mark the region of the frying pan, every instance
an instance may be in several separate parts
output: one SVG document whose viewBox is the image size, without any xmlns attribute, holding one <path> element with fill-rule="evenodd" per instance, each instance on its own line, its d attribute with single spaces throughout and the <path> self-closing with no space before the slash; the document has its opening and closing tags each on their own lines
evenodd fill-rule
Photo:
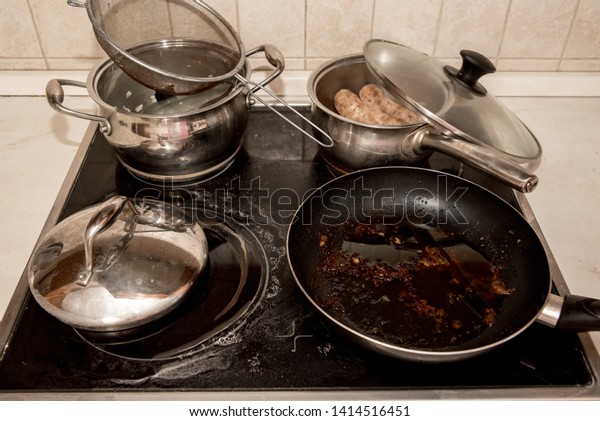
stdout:
<svg viewBox="0 0 600 421">
<path fill-rule="evenodd" d="M 361 345 L 386 355 L 409 360 L 428 362 L 445 362 L 466 359 L 494 349 L 516 337 L 534 322 L 579 331 L 600 330 L 600 300 L 575 296 L 560 297 L 551 293 L 552 281 L 547 257 L 543 246 L 532 227 L 512 206 L 491 192 L 462 178 L 428 169 L 405 167 L 381 167 L 354 172 L 333 180 L 311 193 L 298 209 L 288 230 L 286 247 L 289 265 L 297 284 L 312 306 L 342 334 Z M 493 307 L 489 307 L 489 290 L 480 293 L 481 284 L 472 284 L 472 273 L 449 286 L 442 286 L 437 279 L 422 291 L 411 296 L 416 302 L 427 305 L 438 299 L 434 307 L 445 311 L 445 302 L 458 301 L 472 320 L 481 317 L 480 326 L 457 339 L 443 330 L 458 322 L 443 324 L 431 322 L 438 319 L 412 311 L 418 306 L 407 307 L 407 296 L 391 288 L 383 295 L 375 291 L 379 286 L 366 275 L 380 259 L 390 268 L 395 264 L 380 247 L 367 247 L 373 238 L 348 239 L 346 226 L 370 228 L 382 230 L 397 226 L 406 232 L 402 241 L 415 247 L 416 251 L 406 258 L 414 268 L 421 264 L 419 258 L 426 246 L 434 245 L 445 253 L 455 245 L 472 251 L 447 258 L 455 265 L 465 268 L 475 254 L 489 264 L 489 269 L 499 276 L 502 286 Z M 357 241 L 366 244 L 365 253 L 348 251 L 349 261 L 337 260 L 335 265 L 327 267 L 324 249 L 336 252 Z M 362 267 L 350 277 L 340 269 L 354 262 Z M 427 294 L 447 287 L 437 299 Z M 492 308 L 494 316 L 491 322 L 482 315 Z M 438 339 L 446 335 L 453 338 L 444 342 Z M 396 283 L 407 282 L 395 279 Z"/>
</svg>

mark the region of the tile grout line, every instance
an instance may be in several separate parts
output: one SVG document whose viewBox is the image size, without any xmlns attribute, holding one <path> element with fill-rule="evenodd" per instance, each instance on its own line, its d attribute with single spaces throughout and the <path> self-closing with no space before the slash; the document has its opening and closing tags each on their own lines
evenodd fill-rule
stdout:
<svg viewBox="0 0 600 421">
<path fill-rule="evenodd" d="M 445 7 L 445 3 L 444 0 L 441 0 L 440 5 L 440 9 L 439 9 L 437 22 L 435 34 L 434 39 L 433 47 L 431 55 L 436 58 L 436 55 L 438 48 L 439 39 L 441 31 L 442 19 Z"/>
<path fill-rule="evenodd" d="M 371 17 L 370 29 L 369 36 L 370 39 L 373 39 L 374 28 L 375 24 L 375 15 L 377 4 L 377 0 L 372 0 Z"/>
<path fill-rule="evenodd" d="M 303 46 L 304 56 L 303 65 L 303 69 L 306 70 L 308 69 L 307 45 L 308 20 L 308 0 L 304 0 L 304 22 L 303 41 L 304 39 Z"/>
<path fill-rule="evenodd" d="M 560 71 L 566 51 L 575 23 L 576 18 L 579 12 L 581 4 L 581 0 L 577 0 L 577 3 L 574 10 L 566 37 L 560 54 L 557 71 Z"/>
<path fill-rule="evenodd" d="M 38 27 L 33 10 L 30 3 L 30 0 L 27 0 L 27 6 L 34 28 L 35 36 L 38 47 L 41 55 L 41 59 L 43 60 L 45 69 L 49 71 L 49 64 L 41 42 Z"/>
<path fill-rule="evenodd" d="M 512 0 L 509 0 L 508 6 L 506 12 L 503 24 L 501 38 L 496 54 L 496 60 L 495 64 L 497 67 L 501 56 L 502 48 L 503 50 L 506 34 L 506 32 L 510 15 L 512 8 Z"/>
</svg>

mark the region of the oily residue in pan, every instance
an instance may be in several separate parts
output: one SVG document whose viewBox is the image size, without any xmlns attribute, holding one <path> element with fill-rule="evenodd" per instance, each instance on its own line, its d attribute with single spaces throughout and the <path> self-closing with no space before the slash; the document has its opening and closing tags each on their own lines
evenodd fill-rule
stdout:
<svg viewBox="0 0 600 421">
<path fill-rule="evenodd" d="M 309 291 L 316 303 L 331 316 L 355 331 L 381 341 L 408 348 L 427 350 L 443 350 L 459 346 L 494 325 L 506 298 L 515 291 L 501 278 L 502 268 L 487 259 L 458 235 L 450 235 L 438 228 L 425 225 L 413 225 L 405 221 L 393 224 L 361 224 L 350 220 L 342 226 L 328 227 L 321 231 L 317 246 L 319 250 L 318 262 L 309 285 Z"/>
</svg>

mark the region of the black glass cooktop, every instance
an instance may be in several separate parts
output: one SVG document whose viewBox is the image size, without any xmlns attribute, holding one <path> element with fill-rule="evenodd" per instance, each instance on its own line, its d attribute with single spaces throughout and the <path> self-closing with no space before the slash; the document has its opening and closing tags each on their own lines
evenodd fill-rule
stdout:
<svg viewBox="0 0 600 421">
<path fill-rule="evenodd" d="M 528 388 L 587 387 L 594 381 L 578 336 L 536 324 L 507 344 L 483 356 L 457 363 L 431 364 L 412 363 L 381 356 L 347 341 L 336 334 L 308 305 L 296 286 L 288 266 L 285 249 L 286 226 L 306 193 L 334 177 L 322 160 L 314 143 L 268 110 L 253 109 L 242 150 L 232 164 L 213 179 L 193 184 L 169 185 L 140 181 L 121 166 L 102 135 L 95 134 L 62 212 L 60 219 L 115 194 L 134 196 L 145 195 L 174 202 L 194 211 L 208 227 L 212 254 L 211 279 L 204 282 L 180 312 L 158 329 L 188 330 L 173 339 L 165 332 L 154 337 L 135 333 L 125 341 L 108 337 L 87 335 L 59 322 L 40 308 L 29 294 L 25 299 L 0 363 L 0 392 L 103 392 L 251 390 L 269 391 L 336 390 L 403 391 L 505 388 L 518 390 Z M 510 190 L 446 157 L 434 155 L 428 163 L 430 167 L 460 174 L 491 189 L 510 202 Z M 238 306 L 223 318 L 224 307 L 194 312 L 197 306 L 202 306 L 207 296 L 219 297 Z M 186 317 L 184 324 L 176 317 Z"/>
</svg>

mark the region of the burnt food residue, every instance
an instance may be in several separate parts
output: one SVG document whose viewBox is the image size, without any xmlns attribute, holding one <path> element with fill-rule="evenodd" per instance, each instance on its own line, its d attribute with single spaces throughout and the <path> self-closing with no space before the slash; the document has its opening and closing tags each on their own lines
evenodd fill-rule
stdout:
<svg viewBox="0 0 600 421">
<path fill-rule="evenodd" d="M 319 256 L 310 285 L 312 295 L 317 304 L 329 314 L 350 328 L 369 337 L 406 348 L 436 351 L 455 348 L 480 334 L 486 329 L 494 325 L 507 296 L 514 292 L 501 277 L 502 268 L 493 264 L 459 235 L 452 235 L 437 227 L 410 224 L 406 221 L 392 224 L 365 224 L 349 221 L 341 226 L 327 227 L 320 232 L 318 242 Z"/>
</svg>

